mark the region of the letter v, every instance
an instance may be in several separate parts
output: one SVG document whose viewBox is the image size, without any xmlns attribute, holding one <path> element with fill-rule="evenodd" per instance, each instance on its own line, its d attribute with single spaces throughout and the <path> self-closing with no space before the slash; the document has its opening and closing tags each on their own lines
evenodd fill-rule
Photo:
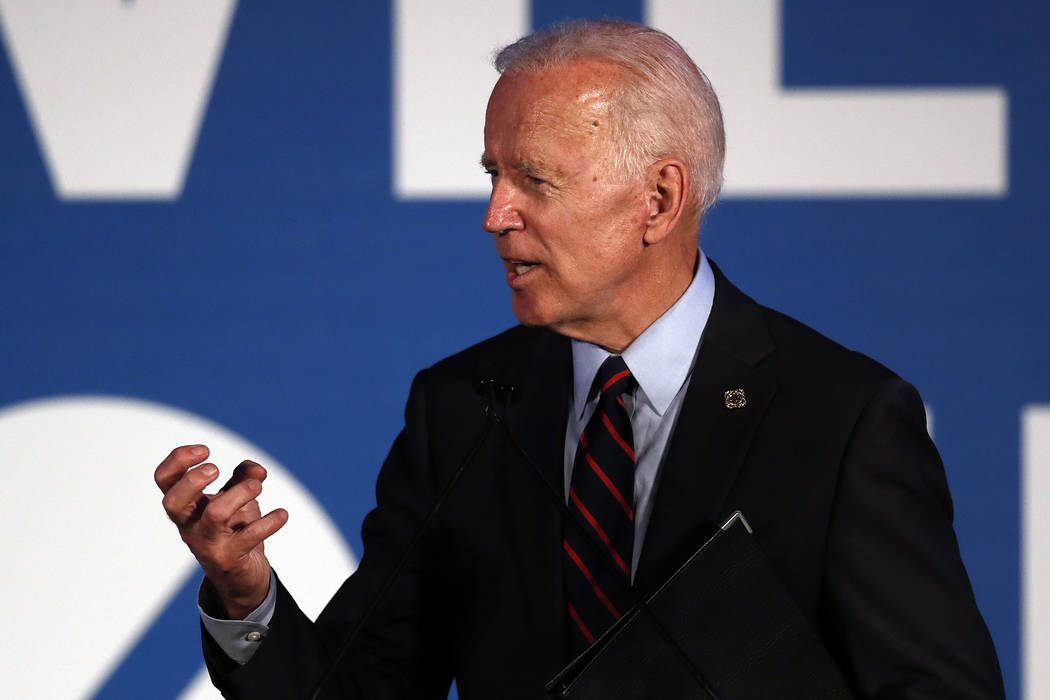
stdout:
<svg viewBox="0 0 1050 700">
<path fill-rule="evenodd" d="M 57 196 L 62 199 L 174 199 L 179 197 L 237 0 L 180 0 L 176 2 L 105 2 L 74 0 L 59 3 L 34 0 L 0 0 L 0 30 Z"/>
</svg>

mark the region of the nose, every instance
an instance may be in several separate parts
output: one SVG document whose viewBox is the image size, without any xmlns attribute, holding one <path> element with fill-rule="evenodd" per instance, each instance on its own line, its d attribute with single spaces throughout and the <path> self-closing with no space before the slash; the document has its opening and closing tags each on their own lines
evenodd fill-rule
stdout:
<svg viewBox="0 0 1050 700">
<path fill-rule="evenodd" d="M 492 234 L 505 235 L 514 230 L 520 230 L 524 224 L 516 200 L 514 188 L 505 182 L 497 181 L 493 185 L 487 209 L 482 224 L 484 230 Z"/>
</svg>

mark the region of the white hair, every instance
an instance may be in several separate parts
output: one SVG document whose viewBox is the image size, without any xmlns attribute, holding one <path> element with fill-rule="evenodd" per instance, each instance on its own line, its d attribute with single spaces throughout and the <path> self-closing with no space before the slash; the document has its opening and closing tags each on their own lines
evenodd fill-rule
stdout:
<svg viewBox="0 0 1050 700">
<path fill-rule="evenodd" d="M 614 136 L 619 144 L 617 163 L 629 178 L 639 176 L 649 164 L 666 157 L 678 157 L 684 162 L 694 185 L 694 202 L 702 213 L 714 203 L 721 189 L 725 147 L 725 135 L 719 102 L 707 78 L 679 44 L 665 33 L 637 23 L 603 19 L 564 22 L 526 36 L 498 51 L 493 62 L 500 73 L 514 72 L 535 73 L 576 61 L 590 59 L 608 62 L 626 69 L 632 78 L 613 88 L 612 113 Z"/>
</svg>

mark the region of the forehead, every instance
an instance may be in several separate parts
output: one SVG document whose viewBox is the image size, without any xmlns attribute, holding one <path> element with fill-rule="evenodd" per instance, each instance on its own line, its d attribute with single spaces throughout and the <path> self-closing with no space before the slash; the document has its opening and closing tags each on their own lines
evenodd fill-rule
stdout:
<svg viewBox="0 0 1050 700">
<path fill-rule="evenodd" d="M 486 113 L 485 141 L 487 156 L 492 148 L 530 143 L 539 138 L 556 138 L 580 141 L 581 145 L 594 138 L 608 133 L 613 92 L 622 78 L 622 68 L 604 62 L 587 60 L 554 67 L 538 73 L 509 72 L 500 77 L 491 95 Z"/>
</svg>

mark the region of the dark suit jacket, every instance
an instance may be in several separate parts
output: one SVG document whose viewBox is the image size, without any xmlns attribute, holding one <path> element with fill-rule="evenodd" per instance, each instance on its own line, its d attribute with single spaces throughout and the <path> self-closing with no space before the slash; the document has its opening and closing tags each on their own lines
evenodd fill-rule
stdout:
<svg viewBox="0 0 1050 700">
<path fill-rule="evenodd" d="M 861 698 L 982 699 L 1004 697 L 993 644 L 976 606 L 952 528 L 952 507 L 941 460 L 926 432 L 924 410 L 916 391 L 890 371 L 743 295 L 717 270 L 714 304 L 680 415 L 662 467 L 635 585 L 644 592 L 660 584 L 735 510 L 743 510 L 772 565 Z M 571 352 L 568 340 L 546 330 L 516 327 L 420 372 L 413 384 L 402 430 L 377 481 L 377 507 L 363 522 L 364 554 L 358 570 L 341 588 L 314 625 L 303 615 L 282 585 L 269 635 L 247 666 L 236 667 L 205 634 L 205 652 L 214 681 L 229 697 L 306 699 L 348 629 L 352 628 L 485 425 L 488 398 L 477 380 L 495 378 L 518 389 L 496 397 L 507 419 L 485 436 L 475 456 L 326 687 L 324 697 L 443 698 L 454 675 L 462 699 L 543 698 L 542 686 L 568 659 L 560 548 L 562 516 L 549 488 L 562 497 L 564 436 L 571 383 Z M 727 410 L 723 393 L 740 387 L 747 393 L 746 408 Z"/>
</svg>

